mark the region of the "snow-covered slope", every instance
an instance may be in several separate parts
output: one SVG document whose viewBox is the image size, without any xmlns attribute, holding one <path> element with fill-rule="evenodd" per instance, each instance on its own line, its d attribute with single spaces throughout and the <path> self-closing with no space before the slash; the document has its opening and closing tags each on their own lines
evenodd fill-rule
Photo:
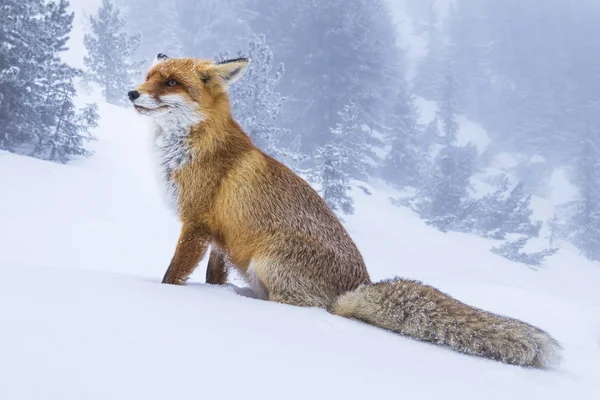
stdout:
<svg viewBox="0 0 600 400">
<path fill-rule="evenodd" d="M 101 104 L 101 119 L 95 156 L 63 166 L 0 152 L 0 384 L 0 399 L 355 399 L 388 398 L 502 399 L 600 399 L 598 364 L 600 357 L 599 266 L 563 250 L 538 271 L 505 260 L 489 252 L 491 241 L 463 234 L 444 234 L 428 227 L 407 209 L 392 207 L 388 198 L 397 194 L 382 185 L 371 186 L 372 197 L 356 189 L 357 213 L 345 222 L 364 255 L 375 280 L 397 275 L 421 279 L 471 304 L 532 322 L 552 333 L 565 347 L 563 364 L 554 371 L 531 370 L 458 354 L 446 349 L 421 343 L 356 322 L 329 315 L 324 310 L 289 307 L 239 296 L 233 288 L 202 285 L 204 268 L 200 266 L 192 284 L 182 288 L 159 284 L 177 240 L 179 222 L 162 204 L 151 165 L 146 121 L 129 111 Z"/>
</svg>

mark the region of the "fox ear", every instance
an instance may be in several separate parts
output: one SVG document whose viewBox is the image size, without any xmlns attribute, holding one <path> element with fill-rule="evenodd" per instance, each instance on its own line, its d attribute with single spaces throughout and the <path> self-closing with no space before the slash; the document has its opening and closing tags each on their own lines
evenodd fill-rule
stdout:
<svg viewBox="0 0 600 400">
<path fill-rule="evenodd" d="M 158 53 L 153 61 L 152 66 L 154 66 L 163 61 L 169 58 L 168 56 L 162 53 Z"/>
<path fill-rule="evenodd" d="M 216 71 L 223 80 L 227 88 L 234 82 L 240 78 L 248 65 L 250 61 L 248 58 L 238 58 L 234 59 L 226 60 L 216 63 Z"/>
</svg>

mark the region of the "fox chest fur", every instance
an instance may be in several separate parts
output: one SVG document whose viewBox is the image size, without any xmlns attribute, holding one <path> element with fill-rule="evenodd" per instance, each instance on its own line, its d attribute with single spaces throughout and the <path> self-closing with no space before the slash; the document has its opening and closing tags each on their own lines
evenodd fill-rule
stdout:
<svg viewBox="0 0 600 400">
<path fill-rule="evenodd" d="M 158 178 L 161 185 L 165 201 L 173 211 L 178 212 L 180 205 L 180 193 L 179 186 L 175 178 L 176 174 L 192 161 L 192 155 L 189 137 L 190 131 L 190 127 L 182 126 L 175 124 L 161 124 L 157 123 L 154 132 L 153 145 L 156 164 L 158 168 Z"/>
<path fill-rule="evenodd" d="M 214 219 L 216 212 L 227 205 L 227 201 L 219 202 L 220 206 L 216 205 L 219 190 L 223 185 L 224 177 L 229 174 L 233 166 L 238 165 L 249 145 L 247 141 L 242 144 L 234 142 L 220 142 L 206 130 L 203 123 L 200 122 L 192 126 L 157 125 L 154 136 L 155 157 L 158 168 L 159 181 L 163 188 L 165 199 L 173 211 L 175 211 L 183 222 L 206 226 L 212 231 L 216 230 Z M 222 150 L 214 151 L 215 147 Z"/>
</svg>

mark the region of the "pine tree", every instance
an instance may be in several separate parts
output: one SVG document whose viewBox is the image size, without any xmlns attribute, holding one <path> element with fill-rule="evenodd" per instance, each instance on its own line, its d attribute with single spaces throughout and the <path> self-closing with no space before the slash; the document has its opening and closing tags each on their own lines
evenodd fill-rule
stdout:
<svg viewBox="0 0 600 400">
<path fill-rule="evenodd" d="M 174 5 L 172 1 L 161 1 L 156 3 L 153 12 L 156 12 L 161 21 L 159 26 L 149 26 L 144 29 L 152 29 L 152 36 L 147 36 L 146 41 L 141 40 L 138 49 L 140 55 L 145 55 L 147 59 L 153 59 L 159 53 L 167 54 L 171 57 L 182 57 L 186 56 L 183 41 L 185 36 L 180 23 L 181 17 L 178 9 Z M 143 3 L 144 12 L 147 12 L 147 6 Z M 144 42 L 144 46 L 142 49 L 142 42 Z"/>
<path fill-rule="evenodd" d="M 586 257 L 593 260 L 600 260 L 600 138 L 598 128 L 589 121 L 583 131 L 583 138 L 581 142 L 581 149 L 576 176 L 579 189 L 578 197 L 570 207 L 573 211 L 569 226 L 573 243 L 577 246 Z M 595 111 L 600 107 L 592 106 L 590 111 Z"/>
<path fill-rule="evenodd" d="M 423 148 L 429 149 L 434 146 L 439 144 L 440 136 L 440 123 L 437 114 L 423 129 L 422 139 L 421 144 Z"/>
<path fill-rule="evenodd" d="M 391 122 L 388 128 L 387 139 L 390 149 L 383 163 L 382 174 L 387 181 L 399 187 L 409 186 L 418 187 L 423 184 L 425 177 L 425 171 L 429 146 L 425 139 L 423 129 L 418 124 L 418 112 L 414 103 L 414 97 L 408 92 L 408 88 L 402 87 L 394 100 L 394 107 L 392 111 Z"/>
<path fill-rule="evenodd" d="M 441 140 L 442 144 L 449 146 L 456 145 L 457 137 L 459 129 L 459 125 L 457 121 L 458 111 L 456 101 L 456 91 L 455 80 L 451 74 L 447 74 L 446 79 L 441 91 L 441 98 L 439 104 L 439 109 L 435 117 L 439 120 L 441 127 L 441 132 L 443 135 Z"/>
<path fill-rule="evenodd" d="M 500 239 L 504 239 L 507 234 L 515 233 L 526 235 L 526 237 L 538 237 L 541 226 L 541 221 L 533 222 L 531 219 L 533 212 L 531 208 L 531 194 L 525 192 L 525 188 L 523 183 L 519 183 L 511 188 L 509 184 L 508 178 L 503 178 L 499 184 L 495 192 L 485 196 L 477 201 L 474 207 L 474 213 L 470 217 L 472 222 L 473 228 L 479 235 Z"/>
<path fill-rule="evenodd" d="M 73 68 L 63 63 L 53 63 L 52 67 L 46 68 L 46 74 L 49 80 L 45 88 L 44 103 L 38 107 L 41 125 L 36 145 L 32 155 L 38 158 L 65 163 L 70 160 L 72 156 L 89 156 L 93 154 L 84 147 L 85 143 L 94 139 L 89 130 L 96 127 L 99 117 L 96 104 L 89 104 L 79 110 L 75 106 L 74 101 L 76 90 L 74 83 L 75 79 L 82 76 L 82 71 Z"/>
<path fill-rule="evenodd" d="M 248 27 L 255 14 L 248 9 L 250 0 L 205 0 L 200 2 L 196 0 L 177 0 L 176 7 L 180 17 L 181 26 L 187 27 L 183 37 L 184 48 L 191 54 L 206 58 L 210 57 L 225 51 L 234 53 L 245 45 L 248 37 L 252 37 L 253 31 Z M 266 33 L 268 38 L 273 38 L 263 28 L 254 32 Z"/>
<path fill-rule="evenodd" d="M 1 0 L 0 11 L 2 18 L 6 23 L 0 33 L 0 90 L 2 94 L 0 112 L 0 123 L 3 128 L 0 132 L 0 146 L 14 152 L 31 155 L 50 160 L 65 162 L 73 155 L 90 155 L 83 145 L 85 140 L 90 138 L 88 129 L 95 125 L 97 118 L 93 112 L 93 105 L 81 110 L 76 109 L 72 101 L 75 95 L 74 80 L 82 73 L 61 61 L 59 54 L 66 49 L 66 44 L 72 25 L 74 14 L 68 12 L 69 3 L 65 0 L 20 2 L 8 0 Z"/>
<path fill-rule="evenodd" d="M 117 105 L 127 105 L 126 93 L 133 85 L 135 75 L 139 73 L 136 69 L 141 65 L 130 60 L 139 45 L 140 35 L 131 36 L 125 32 L 126 19 L 110 0 L 103 0 L 96 16 L 90 16 L 91 31 L 84 36 L 84 42 L 88 53 L 84 58 L 84 63 L 90 70 L 88 75 L 91 80 L 101 86 L 107 102 Z"/>
<path fill-rule="evenodd" d="M 470 179 L 473 173 L 476 156 L 476 149 L 471 145 L 461 147 L 450 145 L 441 150 L 435 161 L 434 172 L 428 183 L 425 191 L 420 194 L 428 195 L 421 204 L 420 208 L 429 223 L 444 231 L 449 230 L 467 230 L 471 227 L 461 225 L 472 211 L 472 202 L 469 195 Z"/>
<path fill-rule="evenodd" d="M 447 32 L 446 26 L 440 22 L 439 9 L 436 0 L 430 0 L 426 2 L 422 0 L 417 0 L 412 3 L 414 16 L 419 31 L 424 35 L 427 45 L 427 54 L 419 60 L 416 73 L 413 80 L 414 89 L 417 94 L 431 100 L 438 100 L 440 95 L 439 89 L 443 86 L 443 77 L 452 70 L 449 58 L 448 42 L 445 36 Z M 426 5 L 426 9 L 422 8 Z"/>
<path fill-rule="evenodd" d="M 339 166 L 343 166 L 344 172 L 353 179 L 362 180 L 366 180 L 372 173 L 372 166 L 380 160 L 373 148 L 380 143 L 370 135 L 370 129 L 360 118 L 361 114 L 358 109 L 359 107 L 357 103 L 351 100 L 349 104 L 345 105 L 339 113 L 339 121 L 330 130 L 332 144 L 336 146 L 344 155 L 344 163 Z"/>
<path fill-rule="evenodd" d="M 357 110 L 357 104 L 351 101 L 339 113 L 341 121 L 331 128 L 330 142 L 316 151 L 314 158 L 317 167 L 310 172 L 311 180 L 321 185 L 321 190 L 323 197 L 331 209 L 337 213 L 349 215 L 354 213 L 354 203 L 350 193 L 352 180 L 366 180 L 371 173 L 372 164 L 377 157 L 369 140 L 368 128 L 360 119 L 360 114 Z"/>
<path fill-rule="evenodd" d="M 44 73 L 43 85 L 44 91 L 43 102 L 37 106 L 40 117 L 38 140 L 32 155 L 44 159 L 66 163 L 73 156 L 88 156 L 92 154 L 83 146 L 86 142 L 93 139 L 89 129 L 96 127 L 98 118 L 96 104 L 90 104 L 79 111 L 74 104 L 74 98 L 76 94 L 74 80 L 82 75 L 82 71 L 71 67 L 63 63 L 56 55 L 46 61 L 42 69 Z M 47 7 L 48 13 L 44 19 L 49 28 L 48 37 L 52 40 L 45 42 L 54 54 L 66 50 L 65 46 L 72 26 L 73 14 L 67 11 L 69 4 L 66 0 L 62 0 L 57 3 L 49 3 Z"/>
<path fill-rule="evenodd" d="M 87 157 L 93 154 L 84 147 L 85 142 L 86 142 L 94 139 L 89 130 L 96 127 L 99 117 L 96 104 L 88 104 L 82 110 L 77 110 L 73 103 L 73 99 L 75 92 L 73 85 L 68 85 L 62 94 L 62 99 L 57 99 L 59 108 L 55 124 L 55 126 L 48 127 L 48 133 L 42 137 L 33 153 L 36 157 L 64 163 L 70 160 L 72 156 L 82 156 Z"/>
<path fill-rule="evenodd" d="M 397 33 L 384 0 L 342 0 L 298 2 L 286 1 L 256 0 L 257 15 L 252 24 L 257 31 L 265 31 L 269 37 L 278 39 L 273 43 L 275 55 L 286 64 L 286 78 L 282 83 L 282 91 L 290 96 L 290 100 L 283 111 L 283 120 L 294 135 L 299 134 L 303 137 L 303 151 L 308 153 L 330 142 L 330 128 L 339 122 L 339 111 L 352 101 L 356 103 L 360 119 L 371 129 L 368 134 L 385 131 L 383 125 L 391 113 L 389 99 L 393 97 L 395 89 L 405 76 L 404 57 L 396 42 Z"/>
<path fill-rule="evenodd" d="M 249 23 L 255 14 L 249 10 L 248 5 L 253 0 L 174 0 L 166 2 L 158 2 L 149 7 L 147 0 L 117 0 L 122 6 L 128 17 L 128 23 L 132 31 L 139 32 L 142 38 L 139 50 L 140 57 L 151 59 L 159 52 L 175 56 L 188 56 L 202 58 L 211 58 L 225 52 L 234 54 L 246 44 L 246 38 L 251 37 L 253 32 L 249 28 Z M 255 32 L 264 32 L 262 28 Z"/>
<path fill-rule="evenodd" d="M 251 61 L 241 80 L 230 88 L 230 97 L 234 116 L 258 147 L 267 153 L 278 158 L 283 154 L 281 140 L 288 134 L 287 130 L 279 127 L 277 121 L 281 108 L 286 100 L 276 89 L 285 71 L 283 64 L 279 64 L 273 72 L 273 54 L 264 35 L 257 35 L 249 41 L 246 50 L 239 52 L 238 56 L 248 56 Z M 230 58 L 227 53 L 223 53 L 217 60 Z"/>
<path fill-rule="evenodd" d="M 341 214 L 350 215 L 354 213 L 354 202 L 349 193 L 351 189 L 350 182 L 350 177 L 344 170 L 347 164 L 347 157 L 343 150 L 337 146 L 332 144 L 328 144 L 317 150 L 315 158 L 317 166 L 312 173 L 311 181 L 320 185 L 320 193 L 330 209 L 341 217 Z"/>
<path fill-rule="evenodd" d="M 472 227 L 463 225 L 472 211 L 473 203 L 468 193 L 471 186 L 470 179 L 474 172 L 477 154 L 475 147 L 470 144 L 461 148 L 457 143 L 458 126 L 454 93 L 454 82 L 451 76 L 448 76 L 443 90 L 438 112 L 436 118 L 440 125 L 440 133 L 439 142 L 442 146 L 435 159 L 431 175 L 424 187 L 417 196 L 417 209 L 423 217 L 427 219 L 428 223 L 443 231 L 452 230 L 467 230 Z"/>
<path fill-rule="evenodd" d="M 532 266 L 537 266 L 541 265 L 545 258 L 553 255 L 559 250 L 555 248 L 545 249 L 539 252 L 527 253 L 522 251 L 523 247 L 526 245 L 529 238 L 525 237 L 520 238 L 512 241 L 508 241 L 497 247 L 493 247 L 490 251 L 512 261 Z"/>
<path fill-rule="evenodd" d="M 420 62 L 415 82 L 416 93 L 430 99 L 439 100 L 439 93 L 434 90 L 441 77 L 448 73 L 454 74 L 459 90 L 457 94 L 458 111 L 483 125 L 501 149 L 531 155 L 537 153 L 550 160 L 546 172 L 560 163 L 571 161 L 577 150 L 572 137 L 576 132 L 574 128 L 585 116 L 584 103 L 592 99 L 599 89 L 596 77 L 600 67 L 600 58 L 588 56 L 594 52 L 593 46 L 587 38 L 598 34 L 597 21 L 600 16 L 600 8 L 592 1 L 584 0 L 572 4 L 559 0 L 547 0 L 542 8 L 534 0 L 455 0 L 438 36 L 429 36 L 429 54 Z M 563 28 L 556 30 L 557 24 Z"/>
<path fill-rule="evenodd" d="M 43 36 L 44 27 L 43 20 L 38 17 L 45 14 L 44 4 L 42 0 L 24 2 L 19 0 L 1 0 L 0 5 L 0 19 L 3 25 L 0 34 L 0 148 L 16 152 L 28 151 L 22 147 L 32 143 L 35 139 L 36 123 L 38 119 L 35 108 L 36 100 L 39 95 L 39 87 L 36 83 L 41 75 L 40 64 L 46 61 L 50 56 L 48 47 L 43 47 L 40 40 Z"/>
</svg>

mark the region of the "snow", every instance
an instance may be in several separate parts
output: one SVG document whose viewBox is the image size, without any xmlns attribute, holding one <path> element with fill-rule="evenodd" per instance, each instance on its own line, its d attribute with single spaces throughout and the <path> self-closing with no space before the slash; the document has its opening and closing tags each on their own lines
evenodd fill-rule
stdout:
<svg viewBox="0 0 600 400">
<path fill-rule="evenodd" d="M 490 166 L 495 169 L 502 170 L 506 171 L 506 170 L 517 167 L 519 164 L 519 160 L 513 154 L 505 152 L 501 152 L 496 155 L 492 161 Z"/>
<path fill-rule="evenodd" d="M 92 158 L 78 160 L 65 166 L 0 152 L 0 268 L 0 317 L 0 399 L 188 399 L 355 399 L 405 397 L 460 399 L 600 398 L 597 363 L 600 357 L 599 266 L 563 249 L 538 271 L 510 262 L 488 251 L 497 242 L 464 234 L 439 232 L 427 226 L 408 209 L 393 207 L 388 199 L 399 195 L 381 183 L 363 184 L 373 195 L 358 188 L 354 191 L 357 213 L 346 218 L 346 226 L 362 251 L 374 280 L 398 275 L 423 280 L 468 303 L 534 323 L 554 335 L 565 347 L 563 364 L 556 370 L 544 371 L 520 368 L 469 356 L 402 337 L 364 324 L 333 316 L 322 310 L 292 307 L 243 297 L 235 287 L 217 287 L 203 284 L 204 265 L 200 266 L 187 287 L 159 285 L 178 238 L 179 222 L 163 204 L 151 160 L 148 121 L 128 110 L 100 103 L 101 120 Z"/>
<path fill-rule="evenodd" d="M 549 184 L 550 190 L 550 197 L 555 205 L 563 204 L 575 200 L 578 190 L 568 179 L 568 171 L 564 168 L 557 168 L 551 175 Z"/>
</svg>

